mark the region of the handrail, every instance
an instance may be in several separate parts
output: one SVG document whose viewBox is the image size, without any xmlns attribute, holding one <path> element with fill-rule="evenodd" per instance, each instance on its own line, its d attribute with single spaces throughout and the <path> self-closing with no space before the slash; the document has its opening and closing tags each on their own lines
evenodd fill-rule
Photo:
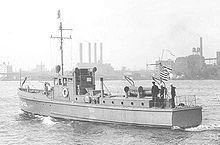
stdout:
<svg viewBox="0 0 220 145">
<path fill-rule="evenodd" d="M 182 95 L 180 96 L 175 96 L 175 100 L 174 103 L 175 107 L 192 107 L 196 106 L 196 96 L 194 95 Z M 156 107 L 167 108 L 171 108 L 173 107 L 172 103 L 172 99 L 166 96 L 166 99 L 165 97 L 163 101 L 162 99 L 158 97 L 154 100 L 153 99 L 150 103 L 150 107 Z"/>
<path fill-rule="evenodd" d="M 179 96 L 176 96 L 175 98 L 175 102 L 177 106 L 196 106 L 196 96 L 194 95 L 183 95 Z"/>
</svg>

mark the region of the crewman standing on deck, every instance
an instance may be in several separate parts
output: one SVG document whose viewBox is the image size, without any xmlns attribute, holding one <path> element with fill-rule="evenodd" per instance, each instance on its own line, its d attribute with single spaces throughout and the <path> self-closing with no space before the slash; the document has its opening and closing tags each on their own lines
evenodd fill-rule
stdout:
<svg viewBox="0 0 220 145">
<path fill-rule="evenodd" d="M 161 86 L 160 93 L 161 103 L 161 107 L 164 108 L 164 98 L 165 92 L 165 88 L 162 84 Z"/>
<path fill-rule="evenodd" d="M 156 103 L 158 92 L 159 94 L 159 89 L 157 85 L 156 86 L 155 82 L 152 82 L 153 85 L 151 90 L 153 103 L 153 106 L 155 106 L 154 103 Z"/>
<path fill-rule="evenodd" d="M 175 100 L 176 92 L 175 89 L 177 88 L 172 85 L 174 84 L 171 84 L 171 90 L 172 104 L 172 108 L 175 108 Z"/>
</svg>

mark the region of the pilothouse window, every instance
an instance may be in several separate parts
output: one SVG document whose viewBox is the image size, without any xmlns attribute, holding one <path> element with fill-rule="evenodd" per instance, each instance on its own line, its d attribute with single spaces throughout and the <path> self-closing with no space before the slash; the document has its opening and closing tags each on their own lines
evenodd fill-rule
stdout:
<svg viewBox="0 0 220 145">
<path fill-rule="evenodd" d="M 68 78 L 68 82 L 72 82 L 74 80 L 72 78 Z"/>
<path fill-rule="evenodd" d="M 54 84 L 57 85 L 59 84 L 59 82 L 57 78 L 54 79 Z"/>
<path fill-rule="evenodd" d="M 67 78 L 63 78 L 63 86 L 67 86 Z"/>
<path fill-rule="evenodd" d="M 92 81 L 91 77 L 87 77 L 87 82 L 91 82 Z"/>
<path fill-rule="evenodd" d="M 62 85 L 62 81 L 63 80 L 59 79 L 59 85 Z"/>
</svg>

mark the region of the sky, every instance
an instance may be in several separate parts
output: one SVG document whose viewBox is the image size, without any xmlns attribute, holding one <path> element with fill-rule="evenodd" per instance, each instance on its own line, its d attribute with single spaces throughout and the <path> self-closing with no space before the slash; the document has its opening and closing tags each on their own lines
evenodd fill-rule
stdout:
<svg viewBox="0 0 220 145">
<path fill-rule="evenodd" d="M 220 51 L 220 0 L 124 0 L 31 0 L 7 0 L 0 3 L 0 63 L 6 62 L 11 64 L 16 71 L 20 69 L 27 70 L 33 69 L 38 64 L 45 64 L 46 68 L 51 68 L 60 63 L 59 39 L 50 39 L 50 35 L 59 36 L 59 21 L 57 18 L 57 12 L 60 8 L 61 14 L 61 18 L 64 28 L 71 28 L 73 31 L 65 31 L 64 36 L 72 35 L 72 40 L 64 40 L 64 69 L 73 69 L 79 60 L 79 43 L 83 43 L 83 61 L 88 63 L 88 42 L 95 43 L 103 42 L 103 55 L 104 63 L 110 63 L 116 69 L 120 69 L 124 66 L 132 70 L 145 69 L 146 63 L 153 63 L 160 58 L 163 50 L 169 50 L 164 52 L 163 59 L 174 59 L 178 57 L 190 55 L 193 47 L 199 47 L 199 37 L 203 37 L 203 53 L 206 58 L 211 57 L 216 57 L 216 51 Z M 172 56 L 169 52 L 171 52 L 176 56 Z M 98 50 L 98 58 L 99 56 L 99 48 Z"/>
</svg>

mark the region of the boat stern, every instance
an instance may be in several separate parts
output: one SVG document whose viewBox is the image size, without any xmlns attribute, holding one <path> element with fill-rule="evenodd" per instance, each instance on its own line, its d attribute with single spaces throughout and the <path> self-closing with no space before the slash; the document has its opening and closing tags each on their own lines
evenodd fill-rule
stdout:
<svg viewBox="0 0 220 145">
<path fill-rule="evenodd" d="M 173 109 L 172 120 L 172 126 L 183 128 L 187 128 L 199 126 L 201 124 L 202 120 L 202 107 L 200 106 L 195 106 L 193 107 L 181 108 L 177 108 Z"/>
</svg>

